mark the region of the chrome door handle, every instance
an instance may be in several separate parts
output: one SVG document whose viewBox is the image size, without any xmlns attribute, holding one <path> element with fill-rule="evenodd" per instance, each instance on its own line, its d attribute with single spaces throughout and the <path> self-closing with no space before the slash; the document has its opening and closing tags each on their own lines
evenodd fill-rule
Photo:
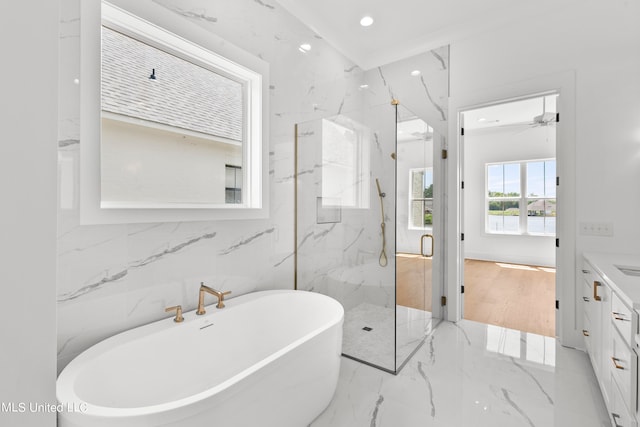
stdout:
<svg viewBox="0 0 640 427">
<path fill-rule="evenodd" d="M 423 257 L 433 257 L 434 249 L 434 240 L 433 235 L 429 234 L 425 234 L 421 236 L 420 243 L 420 252 Z M 426 238 L 431 238 L 431 253 L 427 255 L 424 251 L 424 239 Z"/>
</svg>

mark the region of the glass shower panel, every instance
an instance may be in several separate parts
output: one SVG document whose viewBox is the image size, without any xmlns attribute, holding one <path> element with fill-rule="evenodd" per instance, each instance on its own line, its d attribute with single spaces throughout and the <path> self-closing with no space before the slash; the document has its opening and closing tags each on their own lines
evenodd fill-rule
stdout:
<svg viewBox="0 0 640 427">
<path fill-rule="evenodd" d="M 443 220 L 436 210 L 437 184 L 436 175 L 439 171 L 438 165 L 434 163 L 434 138 L 438 138 L 431 126 L 402 105 L 398 105 L 397 118 L 396 204 L 397 208 L 396 239 L 396 317 L 396 356 L 398 369 L 410 357 L 433 327 L 433 301 L 441 295 L 439 288 L 434 286 L 434 260 L 439 249 L 436 243 L 435 222 Z"/>
<path fill-rule="evenodd" d="M 395 167 L 391 155 L 395 150 L 395 107 L 389 104 L 360 111 L 357 120 L 344 114 L 297 124 L 296 130 L 296 289 L 322 293 L 338 300 L 344 306 L 343 351 L 344 355 L 392 372 L 396 371 L 395 338 L 395 259 L 395 226 Z"/>
</svg>

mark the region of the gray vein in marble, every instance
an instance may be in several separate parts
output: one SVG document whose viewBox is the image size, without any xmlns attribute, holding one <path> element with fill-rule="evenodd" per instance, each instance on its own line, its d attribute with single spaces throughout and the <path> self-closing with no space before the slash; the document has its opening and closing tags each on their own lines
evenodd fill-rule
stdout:
<svg viewBox="0 0 640 427">
<path fill-rule="evenodd" d="M 345 100 L 344 98 L 343 98 L 337 112 L 337 115 L 340 115 L 344 106 Z"/>
<path fill-rule="evenodd" d="M 388 86 L 385 78 L 383 74 L 382 69 L 383 68 L 379 67 L 377 69 L 384 85 L 384 86 Z"/>
<path fill-rule="evenodd" d="M 289 254 L 280 261 L 272 266 L 275 267 L 273 268 L 278 267 L 284 263 L 287 259 L 291 258 L 294 254 L 295 253 L 290 253 L 292 254 Z"/>
<path fill-rule="evenodd" d="M 128 274 L 128 268 L 113 275 L 104 277 L 104 278 L 97 282 L 84 286 L 73 292 L 67 293 L 62 295 L 58 297 L 57 302 L 63 302 L 70 301 L 76 299 L 81 296 L 97 290 L 103 285 L 107 283 L 118 281 L 124 277 Z"/>
<path fill-rule="evenodd" d="M 315 90 L 315 86 L 311 86 L 308 90 L 307 95 L 310 95 Z"/>
<path fill-rule="evenodd" d="M 352 242 L 346 246 L 343 250 L 343 252 L 347 252 L 359 239 L 365 230 L 364 228 L 365 227 L 361 228 L 358 234 Z"/>
<path fill-rule="evenodd" d="M 77 145 L 81 142 L 77 139 L 66 139 L 58 142 L 58 146 L 59 148 L 63 148 L 74 145 Z"/>
<path fill-rule="evenodd" d="M 129 317 L 135 312 L 138 307 L 144 300 L 144 298 L 139 298 L 138 300 L 132 308 L 127 315 L 127 317 Z"/>
<path fill-rule="evenodd" d="M 459 324 L 454 322 L 455 323 L 451 323 L 462 332 L 469 346 L 471 346 L 471 342 L 467 333 Z"/>
<path fill-rule="evenodd" d="M 262 6 L 272 10 L 275 9 L 275 6 L 262 2 L 264 1 L 258 0 L 253 0 L 257 3 Z"/>
<path fill-rule="evenodd" d="M 374 138 L 376 146 L 378 151 L 382 154 L 382 148 L 380 143 L 379 136 L 377 132 L 374 132 Z"/>
<path fill-rule="evenodd" d="M 441 63 L 442 69 L 442 70 L 446 70 L 447 68 L 446 62 L 445 61 L 443 57 L 434 50 L 431 50 L 430 53 Z"/>
<path fill-rule="evenodd" d="M 157 261 L 163 258 L 167 255 L 173 254 L 204 239 L 210 239 L 216 236 L 217 232 L 213 232 L 197 237 L 191 239 L 185 242 L 179 244 L 173 247 L 165 249 L 164 251 L 152 255 L 142 260 L 137 261 L 130 264 L 131 268 L 137 268 L 145 266 L 149 264 Z"/>
<path fill-rule="evenodd" d="M 350 73 L 359 67 L 356 65 L 354 65 L 350 67 L 345 69 L 344 70 L 345 73 Z"/>
<path fill-rule="evenodd" d="M 429 390 L 429 394 L 431 409 L 431 418 L 435 418 L 436 411 L 434 401 L 432 384 L 431 383 L 424 371 L 422 367 L 422 363 L 423 362 L 419 361 L 417 366 L 419 374 L 420 374 L 426 383 Z"/>
<path fill-rule="evenodd" d="M 111 242 L 118 239 L 118 237 L 112 237 L 114 238 L 109 238 L 95 243 L 82 248 L 74 248 L 63 252 L 59 252 L 58 256 L 60 257 L 61 256 L 66 255 L 73 252 L 82 252 L 86 250 L 94 248 Z"/>
<path fill-rule="evenodd" d="M 434 339 L 434 335 L 432 334 L 431 333 L 428 339 L 428 344 L 429 353 L 428 358 L 429 356 L 429 364 L 434 365 L 436 360 L 435 356 Z"/>
<path fill-rule="evenodd" d="M 161 2 L 157 0 L 152 0 L 156 3 L 170 10 L 187 18 L 192 19 L 202 20 L 213 23 L 215 23 L 219 20 L 215 17 L 207 16 L 205 12 L 199 12 L 184 10 L 177 6 L 169 5 L 165 5 Z"/>
<path fill-rule="evenodd" d="M 322 168 L 322 165 L 318 164 L 315 164 L 312 169 L 308 169 L 304 170 L 301 171 L 296 174 L 290 175 L 282 178 L 276 183 L 283 183 L 292 180 L 296 175 L 299 176 L 307 174 L 313 174 L 317 168 Z"/>
<path fill-rule="evenodd" d="M 253 235 L 226 249 L 220 252 L 220 255 L 227 255 L 231 253 L 248 244 L 264 235 L 273 233 L 275 230 L 275 226 L 266 230 L 257 233 Z"/>
<path fill-rule="evenodd" d="M 373 411 L 371 420 L 370 427 L 375 427 L 377 422 L 377 418 L 379 409 L 384 400 L 384 396 L 380 395 L 376 403 L 375 407 Z"/>
<path fill-rule="evenodd" d="M 540 390 L 546 397 L 550 404 L 552 405 L 554 404 L 553 400 L 547 392 L 546 392 L 541 384 L 535 376 L 528 370 L 523 366 L 521 364 L 517 363 L 514 357 L 510 357 L 510 358 L 514 365 L 524 372 L 527 375 L 533 380 Z"/>
<path fill-rule="evenodd" d="M 338 223 L 333 223 L 329 228 L 329 229 L 324 230 L 316 235 L 315 232 L 313 237 L 315 241 L 322 238 L 329 234 L 330 232 L 334 230 L 337 224 Z"/>
<path fill-rule="evenodd" d="M 391 99 L 395 99 L 391 86 L 389 85 L 388 84 L 384 76 L 382 71 L 382 67 L 378 67 L 378 71 L 384 85 L 384 86 L 388 88 L 388 91 Z"/>
<path fill-rule="evenodd" d="M 312 231 L 306 234 L 298 245 L 298 249 L 300 249 L 311 236 L 313 236 L 314 232 Z"/>
<path fill-rule="evenodd" d="M 535 425 L 529 417 L 511 398 L 508 391 L 504 388 L 501 388 L 502 392 L 505 399 L 509 404 L 511 406 L 521 415 L 525 418 L 528 423 L 531 427 L 535 427 Z"/>
<path fill-rule="evenodd" d="M 438 111 L 441 115 L 441 117 L 442 121 L 446 121 L 446 115 L 444 111 L 433 99 L 430 93 L 426 83 L 424 79 L 424 76 L 420 76 L 420 79 L 423 86 L 425 90 L 427 96 L 429 100 L 432 104 Z"/>
<path fill-rule="evenodd" d="M 158 228 L 163 226 L 165 224 L 159 223 L 158 224 L 154 224 L 137 231 L 134 231 L 128 234 L 129 237 L 142 233 Z"/>
<path fill-rule="evenodd" d="M 64 341 L 64 342 L 60 348 L 57 352 L 57 357 L 60 357 L 70 342 L 74 340 L 77 337 L 71 337 Z"/>
</svg>

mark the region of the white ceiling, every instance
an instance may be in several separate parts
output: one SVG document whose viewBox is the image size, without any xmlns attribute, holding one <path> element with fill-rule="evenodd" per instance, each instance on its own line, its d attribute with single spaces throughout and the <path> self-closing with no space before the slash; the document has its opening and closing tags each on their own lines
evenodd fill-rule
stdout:
<svg viewBox="0 0 640 427">
<path fill-rule="evenodd" d="M 517 0 L 359 0 L 275 0 L 282 6 L 364 70 L 383 65 L 421 53 L 496 27 L 527 20 L 537 16 L 552 13 L 559 8 L 576 2 L 576 0 L 537 0 L 533 1 Z M 364 15 L 372 16 L 375 20 L 373 25 L 365 28 L 358 23 Z"/>
</svg>

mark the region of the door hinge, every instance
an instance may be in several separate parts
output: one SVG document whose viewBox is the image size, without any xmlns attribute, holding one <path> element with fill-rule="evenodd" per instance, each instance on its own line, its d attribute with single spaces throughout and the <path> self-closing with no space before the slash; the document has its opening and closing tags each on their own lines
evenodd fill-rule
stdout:
<svg viewBox="0 0 640 427">
<path fill-rule="evenodd" d="M 461 241 L 464 241 L 465 238 L 464 233 L 461 233 Z"/>
<path fill-rule="evenodd" d="M 464 186 L 464 181 L 461 181 L 461 189 L 462 189 L 466 188 Z"/>
<path fill-rule="evenodd" d="M 559 238 L 556 238 L 556 242 L 555 243 L 556 247 L 560 248 L 559 247 L 560 245 L 559 241 Z"/>
<path fill-rule="evenodd" d="M 559 300 L 556 300 L 555 303 L 555 308 L 558 309 L 559 309 Z"/>
<path fill-rule="evenodd" d="M 447 149 L 443 149 L 441 155 L 442 159 L 447 159 L 448 155 L 448 151 Z"/>
<path fill-rule="evenodd" d="M 556 122 L 559 122 L 560 118 L 560 115 L 558 111 L 556 114 Z"/>
<path fill-rule="evenodd" d="M 465 287 L 463 284 L 461 287 L 461 294 L 464 294 L 465 292 Z"/>
<path fill-rule="evenodd" d="M 556 178 L 556 186 L 559 186 L 560 184 L 560 180 L 559 176 L 557 177 Z"/>
<path fill-rule="evenodd" d="M 446 306 L 447 298 L 446 296 L 442 296 L 441 299 L 441 306 Z"/>
<path fill-rule="evenodd" d="M 464 134 L 464 127 L 461 127 L 461 134 L 460 132 L 461 136 L 464 136 L 465 132 Z"/>
</svg>

